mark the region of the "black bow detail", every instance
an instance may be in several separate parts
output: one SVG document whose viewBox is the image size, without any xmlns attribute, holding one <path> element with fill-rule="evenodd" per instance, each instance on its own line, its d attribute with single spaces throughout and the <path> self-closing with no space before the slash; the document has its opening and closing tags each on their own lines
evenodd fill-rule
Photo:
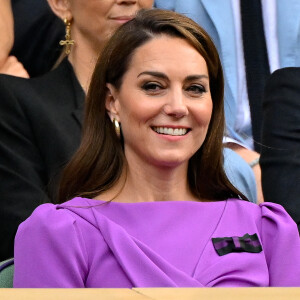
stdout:
<svg viewBox="0 0 300 300">
<path fill-rule="evenodd" d="M 262 251 L 262 247 L 257 235 L 257 234 L 250 235 L 248 234 L 243 235 L 245 236 L 240 237 L 236 236 L 230 237 L 212 238 L 212 241 L 215 249 L 219 256 L 221 256 L 234 252 L 243 252 L 258 253 Z"/>
</svg>

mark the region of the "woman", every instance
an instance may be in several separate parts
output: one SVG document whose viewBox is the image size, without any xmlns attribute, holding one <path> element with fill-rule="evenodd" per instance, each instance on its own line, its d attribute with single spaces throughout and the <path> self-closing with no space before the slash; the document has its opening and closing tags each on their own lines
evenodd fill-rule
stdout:
<svg viewBox="0 0 300 300">
<path fill-rule="evenodd" d="M 48 0 L 49 4 L 52 9 L 62 20 L 66 20 L 66 31 L 72 36 L 61 43 L 70 43 L 74 40 L 74 44 L 68 57 L 56 69 L 41 77 L 28 80 L 20 78 L 2 75 L 0 77 L 0 189 L 1 195 L 0 230 L 1 243 L 0 252 L 0 260 L 13 256 L 13 242 L 15 233 L 19 224 L 28 217 L 39 204 L 51 201 L 50 193 L 46 188 L 52 178 L 69 159 L 78 147 L 81 135 L 82 112 L 84 104 L 85 92 L 89 84 L 91 74 L 98 55 L 108 37 L 122 24 L 132 18 L 139 9 L 152 7 L 153 0 L 128 0 L 118 1 L 114 0 L 96 1 L 72 0 Z"/>
<path fill-rule="evenodd" d="M 222 141 L 224 127 L 223 84 L 222 68 L 216 49 L 206 32 L 190 19 L 170 11 L 151 10 L 140 12 L 137 17 L 117 30 L 104 49 L 95 69 L 88 95 L 82 144 L 64 172 L 59 193 L 60 205 L 45 204 L 36 209 L 32 216 L 19 227 L 15 242 L 15 287 L 192 287 L 215 286 L 300 286 L 300 242 L 295 224 L 283 209 L 275 204 L 266 203 L 259 206 L 237 198 L 245 198 L 228 180 L 223 170 Z"/>
</svg>

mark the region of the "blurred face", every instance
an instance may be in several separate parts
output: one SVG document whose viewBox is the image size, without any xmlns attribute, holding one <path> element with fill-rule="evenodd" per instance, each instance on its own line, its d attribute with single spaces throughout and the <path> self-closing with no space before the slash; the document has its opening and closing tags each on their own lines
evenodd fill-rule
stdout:
<svg viewBox="0 0 300 300">
<path fill-rule="evenodd" d="M 137 49 L 125 74 L 120 89 L 116 90 L 112 85 L 108 84 L 110 92 L 107 97 L 106 105 L 112 116 L 120 122 L 124 139 L 125 153 L 126 157 L 129 162 L 133 159 L 163 167 L 174 167 L 187 162 L 191 157 L 201 146 L 205 139 L 212 112 L 212 101 L 209 86 L 209 79 L 207 66 L 203 57 L 183 39 L 165 36 L 161 36 L 153 39 Z"/>
<path fill-rule="evenodd" d="M 95 47 L 99 47 L 120 25 L 128 21 L 135 15 L 137 11 L 143 8 L 151 8 L 153 4 L 153 0 L 69 0 L 69 9 L 72 16 L 72 36 L 74 40 L 84 38 L 93 43 L 94 43 Z"/>
</svg>

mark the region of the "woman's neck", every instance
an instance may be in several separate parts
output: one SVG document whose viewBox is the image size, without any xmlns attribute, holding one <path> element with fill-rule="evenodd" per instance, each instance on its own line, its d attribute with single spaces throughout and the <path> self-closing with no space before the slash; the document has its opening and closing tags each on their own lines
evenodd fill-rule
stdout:
<svg viewBox="0 0 300 300">
<path fill-rule="evenodd" d="M 111 200 L 119 202 L 142 202 L 165 201 L 195 201 L 199 200 L 190 192 L 187 176 L 187 163 L 176 167 L 159 167 L 150 165 L 130 163 L 125 170 L 117 184 L 113 188 L 95 198 L 107 201 Z"/>
<path fill-rule="evenodd" d="M 78 80 L 86 94 L 87 92 L 91 78 L 98 56 L 100 53 L 101 46 L 99 44 L 97 48 L 92 48 L 89 44 L 82 41 L 75 41 L 75 44 L 71 47 L 71 52 L 68 57 L 69 60 L 72 66 Z"/>
<path fill-rule="evenodd" d="M 90 82 L 92 74 L 92 70 L 94 69 L 95 63 L 95 58 L 92 58 L 88 60 L 87 58 L 82 58 L 78 55 L 73 52 L 72 54 L 71 52 L 68 58 L 73 68 L 75 74 L 79 82 L 85 93 L 87 93 L 87 92 Z"/>
</svg>

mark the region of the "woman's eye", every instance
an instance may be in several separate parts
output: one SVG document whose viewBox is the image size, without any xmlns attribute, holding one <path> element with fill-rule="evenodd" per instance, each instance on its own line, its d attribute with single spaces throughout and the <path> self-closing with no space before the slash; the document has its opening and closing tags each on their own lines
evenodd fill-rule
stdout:
<svg viewBox="0 0 300 300">
<path fill-rule="evenodd" d="M 206 92 L 205 86 L 204 88 L 202 85 L 195 84 L 190 86 L 186 89 L 186 90 L 194 94 L 201 94 Z"/>
<path fill-rule="evenodd" d="M 149 83 L 145 83 L 142 87 L 143 90 L 151 92 L 156 92 L 162 89 L 162 86 L 160 84 L 153 82 L 147 82 Z"/>
</svg>

